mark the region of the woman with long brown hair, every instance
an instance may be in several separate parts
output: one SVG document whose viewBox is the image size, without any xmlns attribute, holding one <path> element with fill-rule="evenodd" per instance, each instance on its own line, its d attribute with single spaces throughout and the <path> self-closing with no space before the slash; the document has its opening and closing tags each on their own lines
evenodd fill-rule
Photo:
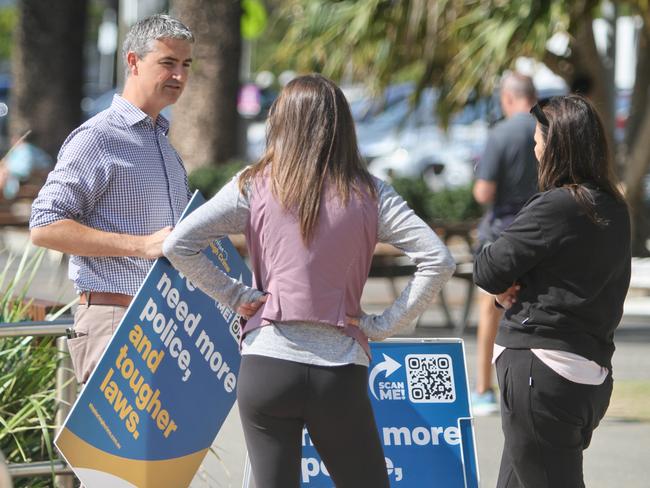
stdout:
<svg viewBox="0 0 650 488">
<path fill-rule="evenodd" d="M 362 486 L 389 487 L 382 448 L 367 393 L 368 339 L 380 340 L 399 332 L 404 333 L 454 271 L 454 263 L 447 249 L 425 223 L 415 215 L 389 185 L 370 176 L 358 152 L 353 120 L 343 93 L 333 82 L 317 74 L 298 77 L 285 87 L 270 111 L 266 151 L 260 161 L 244 170 L 208 202 L 181 222 L 165 242 L 164 252 L 172 264 L 209 295 L 239 312 L 245 319 L 242 330 L 242 360 L 238 379 L 237 400 L 256 486 L 267 488 L 299 487 L 302 431 L 306 427 L 336 486 L 355 488 Z M 377 241 L 390 243 L 405 252 L 416 263 L 417 271 L 397 300 L 380 315 L 365 315 L 360 308 L 360 299 Z M 252 289 L 230 279 L 211 264 L 201 251 L 218 237 L 244 232 L 255 278 Z"/>
<path fill-rule="evenodd" d="M 501 415 L 505 440 L 498 482 L 498 488 L 533 487 L 573 488 L 583 487 L 582 456 L 608 406 L 613 384 L 611 359 L 614 351 L 613 335 L 620 321 L 630 277 L 630 223 L 626 204 L 613 176 L 604 128 L 597 112 L 589 101 L 577 95 L 552 98 L 543 108 L 536 104 L 531 111 L 538 121 L 535 136 L 540 192 L 531 198 L 500 238 L 481 252 L 475 261 L 474 279 L 477 285 L 496 296 L 497 302 L 506 309 L 495 342 L 494 355 L 501 394 Z"/>
</svg>

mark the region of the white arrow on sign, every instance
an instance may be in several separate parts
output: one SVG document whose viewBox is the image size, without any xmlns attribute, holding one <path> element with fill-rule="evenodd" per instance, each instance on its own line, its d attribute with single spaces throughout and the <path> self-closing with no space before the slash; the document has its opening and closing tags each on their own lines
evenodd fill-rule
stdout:
<svg viewBox="0 0 650 488">
<path fill-rule="evenodd" d="M 398 369 L 401 367 L 401 364 L 385 354 L 382 354 L 384 358 L 383 362 L 377 364 L 372 370 L 369 376 L 369 385 L 372 393 L 375 398 L 379 400 L 375 392 L 374 383 L 375 378 L 381 371 L 385 371 L 385 377 L 387 378 Z"/>
</svg>

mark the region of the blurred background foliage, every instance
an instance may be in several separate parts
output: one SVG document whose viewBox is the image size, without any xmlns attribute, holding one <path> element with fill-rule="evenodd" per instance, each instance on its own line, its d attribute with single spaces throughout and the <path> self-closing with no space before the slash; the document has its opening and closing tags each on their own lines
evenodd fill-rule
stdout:
<svg viewBox="0 0 650 488">
<path fill-rule="evenodd" d="M 466 222 L 474 222 L 481 217 L 483 211 L 473 198 L 471 186 L 432 191 L 423 178 L 395 178 L 392 182 L 393 187 L 406 201 L 415 212 L 419 216 L 433 227 L 440 225 L 451 225 Z"/>
<path fill-rule="evenodd" d="M 616 142 L 612 155 L 616 157 L 618 171 L 625 185 L 635 227 L 635 254 L 645 254 L 648 229 L 647 209 L 642 205 L 644 177 L 650 168 L 650 62 L 648 46 L 650 39 L 650 12 L 647 0 L 625 1 L 581 0 L 574 1 L 532 0 L 502 1 L 455 0 L 287 0 L 281 4 L 281 15 L 292 20 L 273 58 L 293 65 L 298 71 L 319 71 L 338 80 L 361 80 L 378 93 L 389 84 L 405 75 L 416 81 L 415 104 L 426 86 L 436 86 L 442 94 L 436 108 L 443 125 L 472 98 L 493 93 L 502 72 L 515 67 L 516 61 L 523 56 L 542 61 L 554 72 L 565 80 L 569 87 L 590 97 L 600 110 L 612 142 Z M 615 138 L 616 121 L 615 50 L 611 31 L 603 54 L 599 52 L 594 27 L 594 19 L 602 19 L 616 32 L 617 19 L 622 15 L 633 16 L 638 25 L 636 49 L 636 72 L 631 91 L 630 115 L 624 139 Z M 561 34 L 565 42 L 554 46 L 548 41 Z M 632 53 L 622 53 L 632 59 Z"/>
<path fill-rule="evenodd" d="M 12 45 L 12 34 L 16 24 L 17 18 L 17 13 L 15 8 L 9 7 L 0 7 L 0 63 L 5 62 L 10 58 Z"/>
<path fill-rule="evenodd" d="M 235 161 L 219 165 L 208 165 L 198 168 L 190 173 L 188 178 L 191 190 L 199 190 L 206 199 L 210 198 L 214 195 L 239 171 L 244 168 L 245 162 Z"/>
</svg>

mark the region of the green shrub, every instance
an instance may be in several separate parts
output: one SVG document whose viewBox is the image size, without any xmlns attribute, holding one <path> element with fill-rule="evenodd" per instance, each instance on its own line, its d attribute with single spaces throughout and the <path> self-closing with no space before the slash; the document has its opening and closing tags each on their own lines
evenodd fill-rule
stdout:
<svg viewBox="0 0 650 488">
<path fill-rule="evenodd" d="M 8 461 L 21 463 L 56 459 L 52 444 L 54 431 L 56 370 L 60 359 L 56 349 L 54 337 L 37 338 L 29 337 L 0 338 L 0 449 Z M 26 315 L 29 304 L 26 294 L 43 257 L 44 248 L 31 253 L 29 246 L 25 251 L 14 275 L 5 284 L 13 259 L 9 258 L 0 276 L 0 322 L 17 322 L 28 319 Z M 52 486 L 54 478 L 22 478 L 15 481 L 14 487 L 41 487 Z"/>
<path fill-rule="evenodd" d="M 454 223 L 469 221 L 474 220 L 481 217 L 482 213 L 481 206 L 474 200 L 472 192 L 471 186 L 444 190 L 437 192 L 432 192 L 427 201 L 427 209 L 430 223 L 440 221 Z"/>
<path fill-rule="evenodd" d="M 190 188 L 193 191 L 198 189 L 203 195 L 207 199 L 211 197 L 219 191 L 223 185 L 229 181 L 236 173 L 244 167 L 244 163 L 237 161 L 219 165 L 209 165 L 198 168 L 191 172 L 188 177 Z"/>
<path fill-rule="evenodd" d="M 473 198 L 471 186 L 461 187 L 433 192 L 422 178 L 395 178 L 392 182 L 393 187 L 402 196 L 417 215 L 430 224 L 457 223 L 474 220 L 481 217 L 482 210 L 479 204 Z"/>
<path fill-rule="evenodd" d="M 429 200 L 431 196 L 431 191 L 422 178 L 394 178 L 391 183 L 397 193 L 402 196 L 413 211 L 424 220 L 428 222 L 430 220 L 429 209 Z"/>
</svg>

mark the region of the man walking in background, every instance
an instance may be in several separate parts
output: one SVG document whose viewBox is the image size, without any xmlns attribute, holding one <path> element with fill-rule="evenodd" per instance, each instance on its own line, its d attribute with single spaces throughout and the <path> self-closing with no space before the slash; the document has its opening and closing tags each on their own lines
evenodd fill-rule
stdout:
<svg viewBox="0 0 650 488">
<path fill-rule="evenodd" d="M 479 226 L 478 233 L 480 249 L 494 242 L 503 230 L 508 227 L 524 204 L 537 190 L 537 164 L 534 152 L 535 118 L 528 113 L 536 101 L 536 90 L 530 77 L 516 73 L 504 75 L 500 87 L 500 100 L 505 119 L 499 122 L 491 129 L 484 153 L 477 167 L 473 193 L 475 200 L 488 208 Z M 498 405 L 492 383 L 492 350 L 499 322 L 503 312 L 495 306 L 493 297 L 486 293 L 479 293 L 479 315 L 477 339 L 477 368 L 476 389 L 472 397 L 473 415 L 486 415 L 498 411 Z"/>
<path fill-rule="evenodd" d="M 194 39 L 190 30 L 180 22 L 166 15 L 154 15 L 138 22 L 127 34 L 123 48 L 123 58 L 126 64 L 126 79 L 122 96 L 115 95 L 111 107 L 86 122 L 70 134 L 60 150 L 57 163 L 33 204 L 30 222 L 31 237 L 34 244 L 71 254 L 69 274 L 80 297 L 74 328 L 68 343 L 77 379 L 83 383 L 87 381 L 131 301 L 156 258 L 162 256 L 162 244 L 189 201 L 187 174 L 180 158 L 167 139 L 169 123 L 159 112 L 178 100 L 187 82 Z"/>
</svg>

